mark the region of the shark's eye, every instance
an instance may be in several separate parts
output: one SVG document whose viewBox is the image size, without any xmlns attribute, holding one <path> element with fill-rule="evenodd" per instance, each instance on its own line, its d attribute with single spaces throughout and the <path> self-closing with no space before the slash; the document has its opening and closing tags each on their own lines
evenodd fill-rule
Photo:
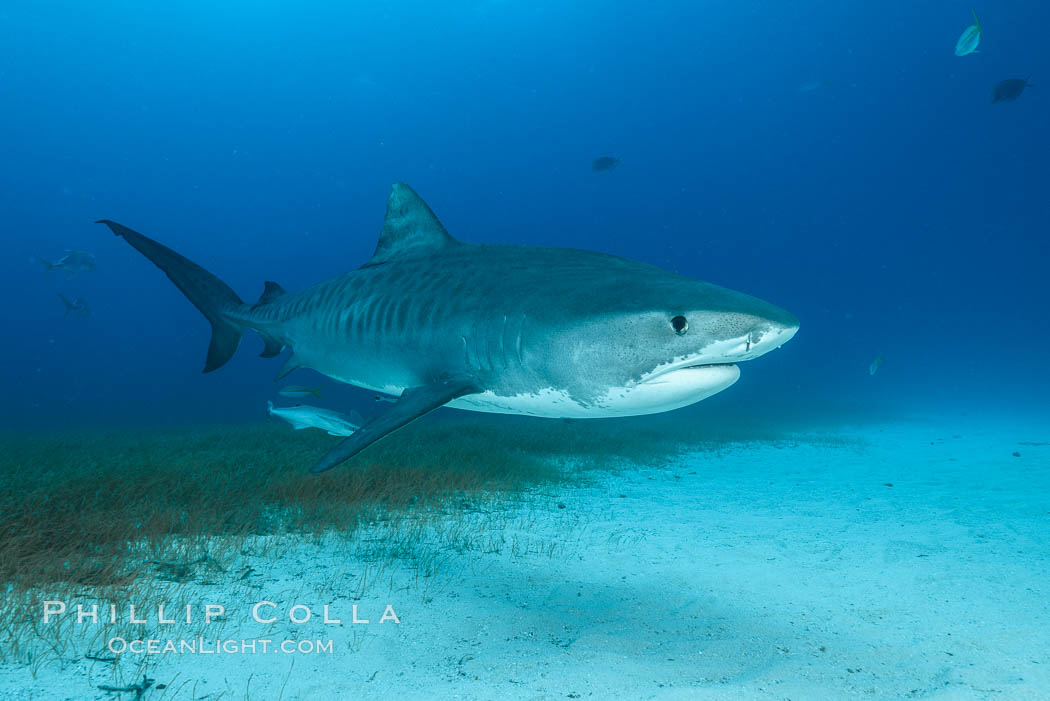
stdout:
<svg viewBox="0 0 1050 701">
<path fill-rule="evenodd" d="M 674 331 L 678 335 L 682 335 L 686 333 L 688 329 L 688 320 L 683 316 L 679 315 L 672 318 L 671 321 L 671 325 Z"/>
</svg>

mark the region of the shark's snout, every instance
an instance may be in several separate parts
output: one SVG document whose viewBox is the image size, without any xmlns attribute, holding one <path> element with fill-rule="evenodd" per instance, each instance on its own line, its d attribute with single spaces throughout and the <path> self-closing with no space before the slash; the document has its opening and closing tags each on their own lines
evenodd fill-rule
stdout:
<svg viewBox="0 0 1050 701">
<path fill-rule="evenodd" d="M 706 370 L 715 367 L 734 367 L 733 382 L 740 374 L 735 365 L 758 357 L 778 348 L 791 339 L 799 330 L 799 322 L 795 317 L 774 307 L 779 314 L 774 315 L 734 314 L 722 314 L 714 326 L 718 331 L 714 338 L 695 351 L 679 356 L 670 362 L 660 365 L 642 377 L 643 383 L 655 380 L 668 381 L 670 374 L 682 371 Z"/>
<path fill-rule="evenodd" d="M 744 352 L 747 357 L 742 359 L 750 359 L 776 349 L 791 339 L 799 329 L 799 322 L 791 316 L 791 321 L 787 323 L 779 322 L 767 322 L 756 325 L 743 340 Z"/>
<path fill-rule="evenodd" d="M 745 333 L 738 337 L 729 339 L 715 345 L 722 358 L 722 362 L 739 362 L 753 359 L 778 348 L 791 339 L 797 332 L 799 328 L 798 321 L 793 319 L 787 323 L 763 320 L 754 324 Z"/>
</svg>

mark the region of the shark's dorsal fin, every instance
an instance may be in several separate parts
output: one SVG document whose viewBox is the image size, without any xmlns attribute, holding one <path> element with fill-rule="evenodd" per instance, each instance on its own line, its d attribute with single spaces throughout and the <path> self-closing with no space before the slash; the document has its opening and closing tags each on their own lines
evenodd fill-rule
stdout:
<svg viewBox="0 0 1050 701">
<path fill-rule="evenodd" d="M 398 258 L 423 256 L 443 250 L 458 243 L 445 229 L 429 207 L 409 186 L 403 183 L 394 183 L 389 196 L 384 224 L 373 256 L 363 267 L 385 263 Z"/>
</svg>

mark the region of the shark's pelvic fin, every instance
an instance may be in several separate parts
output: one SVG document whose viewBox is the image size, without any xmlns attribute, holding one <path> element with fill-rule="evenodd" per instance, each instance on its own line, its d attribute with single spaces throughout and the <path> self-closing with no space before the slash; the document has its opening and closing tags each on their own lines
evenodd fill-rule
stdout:
<svg viewBox="0 0 1050 701">
<path fill-rule="evenodd" d="M 424 256 L 431 252 L 436 252 L 459 243 L 445 229 L 429 207 L 407 184 L 395 183 L 392 187 L 388 200 L 384 225 L 373 256 L 363 267 L 385 263 L 394 258 Z"/>
<path fill-rule="evenodd" d="M 310 471 L 314 473 L 324 472 L 338 465 L 356 454 L 373 443 L 419 417 L 456 398 L 477 392 L 478 388 L 473 378 L 463 377 L 453 377 L 435 383 L 406 390 L 390 409 L 369 421 L 326 454 Z"/>
<path fill-rule="evenodd" d="M 278 356 L 284 348 L 284 344 L 280 341 L 268 335 L 260 333 L 260 335 L 264 342 L 264 348 L 259 357 L 269 358 Z"/>
<path fill-rule="evenodd" d="M 203 372 L 210 372 L 224 365 L 235 353 L 244 329 L 241 325 L 228 319 L 226 313 L 240 308 L 243 304 L 235 292 L 218 278 L 193 262 L 165 246 L 118 223 L 108 220 L 95 222 L 105 224 L 118 236 L 123 238 L 164 272 L 169 278 L 212 324 L 212 336 Z"/>
</svg>

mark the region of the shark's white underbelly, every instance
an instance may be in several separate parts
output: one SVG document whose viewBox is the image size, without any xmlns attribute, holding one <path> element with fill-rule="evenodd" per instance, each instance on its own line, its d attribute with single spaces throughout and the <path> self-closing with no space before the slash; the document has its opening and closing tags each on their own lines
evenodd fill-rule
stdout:
<svg viewBox="0 0 1050 701">
<path fill-rule="evenodd" d="M 696 403 L 731 386 L 739 377 L 739 368 L 734 365 L 719 365 L 676 371 L 652 381 L 621 388 L 610 388 L 593 400 L 579 401 L 563 389 L 546 388 L 537 392 L 512 395 L 498 395 L 491 391 L 465 396 L 449 402 L 447 406 L 466 410 L 559 418 L 599 418 L 622 417 L 666 412 Z"/>
</svg>

